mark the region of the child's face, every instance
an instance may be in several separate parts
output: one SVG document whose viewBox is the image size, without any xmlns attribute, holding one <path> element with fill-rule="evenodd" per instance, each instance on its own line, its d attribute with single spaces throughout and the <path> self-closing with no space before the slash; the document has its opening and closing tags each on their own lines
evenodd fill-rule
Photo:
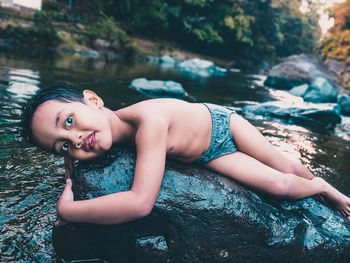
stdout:
<svg viewBox="0 0 350 263">
<path fill-rule="evenodd" d="M 111 126 L 107 115 L 103 113 L 103 103 L 101 107 L 95 103 L 87 100 L 87 105 L 80 102 L 63 103 L 56 100 L 51 100 L 45 102 L 39 106 L 33 116 L 32 125 L 33 139 L 41 146 L 45 149 L 63 156 L 68 156 L 80 160 L 85 160 L 94 158 L 109 150 L 113 143 Z"/>
</svg>

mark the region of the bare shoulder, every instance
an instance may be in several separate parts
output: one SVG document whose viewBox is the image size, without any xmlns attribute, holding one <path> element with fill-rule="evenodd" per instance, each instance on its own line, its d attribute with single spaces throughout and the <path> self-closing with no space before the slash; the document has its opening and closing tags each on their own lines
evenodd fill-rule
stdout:
<svg viewBox="0 0 350 263">
<path fill-rule="evenodd" d="M 140 159 L 140 154 L 144 153 L 148 155 L 151 152 L 155 154 L 165 155 L 165 150 L 167 142 L 167 137 L 170 124 L 171 121 L 168 114 L 166 114 L 166 108 L 162 105 L 158 105 L 150 100 L 133 105 L 131 109 L 130 109 L 133 115 L 133 119 L 136 127 L 135 142 L 138 154 L 138 159 Z M 164 152 L 158 153 L 159 149 L 164 149 Z"/>
<path fill-rule="evenodd" d="M 188 137 L 188 132 L 191 131 L 194 135 L 196 131 L 208 129 L 210 122 L 210 115 L 206 107 L 200 103 L 192 103 L 176 99 L 165 98 L 161 99 L 156 99 L 146 100 L 135 104 L 117 111 L 117 114 L 122 120 L 127 122 L 136 129 L 136 134 L 145 133 L 152 135 L 156 138 L 156 134 L 159 132 L 165 132 L 169 134 L 173 141 L 177 141 L 179 137 Z"/>
<path fill-rule="evenodd" d="M 152 122 L 162 122 L 169 123 L 171 118 L 176 111 L 187 106 L 191 104 L 191 103 L 176 99 L 150 99 L 152 100 L 147 100 L 134 104 L 130 106 L 117 111 L 119 115 L 119 113 L 125 118 L 129 121 L 133 122 L 138 126 L 142 124 L 146 124 Z"/>
</svg>

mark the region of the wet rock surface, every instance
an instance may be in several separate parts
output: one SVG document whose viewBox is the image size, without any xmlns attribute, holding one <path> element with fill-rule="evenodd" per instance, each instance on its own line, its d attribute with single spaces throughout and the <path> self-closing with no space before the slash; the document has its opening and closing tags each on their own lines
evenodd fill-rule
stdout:
<svg viewBox="0 0 350 263">
<path fill-rule="evenodd" d="M 337 124 L 341 122 L 340 111 L 340 107 L 334 104 L 309 104 L 296 104 L 292 102 L 289 103 L 285 101 L 275 101 L 273 102 L 269 102 L 258 104 L 245 106 L 242 110 L 244 114 L 248 114 L 259 115 L 267 117 L 273 119 L 278 119 L 284 122 L 291 124 L 296 124 L 307 127 L 315 127 L 323 129 L 329 129 L 334 128 Z M 322 107 L 318 106 L 322 105 Z"/>
<path fill-rule="evenodd" d="M 338 93 L 337 88 L 334 84 L 328 80 L 322 77 L 318 77 L 311 83 L 306 91 L 302 96 L 304 99 L 304 101 L 311 102 L 319 103 L 330 102 L 336 102 Z"/>
<path fill-rule="evenodd" d="M 216 65 L 211 61 L 203 59 L 197 58 L 188 59 L 179 61 L 169 56 L 165 55 L 166 56 L 154 57 L 149 59 L 150 62 L 157 63 L 166 68 L 175 68 L 182 74 L 190 78 L 204 78 L 216 76 L 225 76 L 227 73 L 227 69 L 220 67 Z"/>
<path fill-rule="evenodd" d="M 328 58 L 328 59 L 325 60 L 325 64 L 331 72 L 333 72 L 339 78 L 341 78 L 341 76 L 343 73 L 344 67 L 342 63 L 336 60 Z"/>
<path fill-rule="evenodd" d="M 189 95 L 188 94 L 182 86 L 181 84 L 173 81 L 150 80 L 148 80 L 144 78 L 137 78 L 133 80 L 132 80 L 129 86 L 131 88 L 136 90 L 145 95 L 152 97 L 164 97 L 168 96 L 178 98 L 185 98 Z"/>
<path fill-rule="evenodd" d="M 184 75 L 191 77 L 201 77 L 220 76 L 224 76 L 227 74 L 227 70 L 223 68 L 217 66 L 212 62 L 210 61 L 197 58 L 193 58 L 195 59 L 190 59 L 182 61 L 176 64 L 177 71 L 178 70 Z"/>
<path fill-rule="evenodd" d="M 337 79 L 336 74 L 332 73 L 315 58 L 304 54 L 299 55 L 294 55 L 289 57 L 283 62 L 275 66 L 271 69 L 267 78 L 264 83 L 264 85 L 276 88 L 283 89 L 290 89 L 296 86 L 304 84 L 311 84 L 317 78 L 321 77 L 326 79 L 330 82 L 336 83 Z"/>
<path fill-rule="evenodd" d="M 340 106 L 342 114 L 350 116 L 350 94 L 341 94 L 338 98 L 338 102 Z"/>
<path fill-rule="evenodd" d="M 136 255 L 135 257 L 137 262 L 151 262 L 149 263 L 157 262 L 161 263 L 170 262 L 168 250 L 168 248 L 165 237 L 163 236 L 151 236 L 149 237 L 143 237 L 136 240 Z"/>
<path fill-rule="evenodd" d="M 304 84 L 294 87 L 288 91 L 293 95 L 302 97 L 306 102 L 324 103 L 325 102 L 335 102 L 337 101 L 338 91 L 336 86 L 326 79 L 322 77 L 317 77 L 309 86 L 308 84 Z"/>
<path fill-rule="evenodd" d="M 313 258 L 319 262 L 346 262 L 350 255 L 350 223 L 346 222 L 331 209 L 313 198 L 290 202 L 272 199 L 255 193 L 233 181 L 193 164 L 189 165 L 168 160 L 161 189 L 152 213 L 145 218 L 128 223 L 111 226 L 104 226 L 88 224 L 72 224 L 55 228 L 53 235 L 55 249 L 58 256 L 68 261 L 99 258 L 111 262 L 272 262 L 282 257 L 284 262 L 311 262 Z M 74 168 L 73 185 L 76 200 L 87 199 L 130 189 L 132 183 L 135 160 L 135 154 L 127 148 L 113 148 L 107 155 L 93 162 L 81 163 Z"/>
<path fill-rule="evenodd" d="M 344 86 L 350 87 L 350 57 L 348 57 L 345 62 L 344 64 L 344 68 L 342 81 Z"/>
</svg>

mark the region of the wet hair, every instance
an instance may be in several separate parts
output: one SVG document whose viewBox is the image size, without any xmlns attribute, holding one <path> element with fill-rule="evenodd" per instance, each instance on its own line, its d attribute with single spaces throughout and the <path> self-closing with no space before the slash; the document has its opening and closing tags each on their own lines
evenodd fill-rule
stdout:
<svg viewBox="0 0 350 263">
<path fill-rule="evenodd" d="M 41 89 L 34 94 L 29 100 L 26 105 L 24 105 L 22 112 L 22 119 L 21 124 L 22 128 L 21 133 L 23 138 L 28 142 L 35 144 L 33 140 L 32 127 L 31 129 L 32 119 L 34 114 L 40 105 L 47 101 L 52 100 L 56 100 L 60 102 L 66 103 L 75 102 L 80 102 L 85 104 L 84 96 L 82 91 L 78 91 L 64 86 L 55 86 L 47 88 Z"/>
</svg>

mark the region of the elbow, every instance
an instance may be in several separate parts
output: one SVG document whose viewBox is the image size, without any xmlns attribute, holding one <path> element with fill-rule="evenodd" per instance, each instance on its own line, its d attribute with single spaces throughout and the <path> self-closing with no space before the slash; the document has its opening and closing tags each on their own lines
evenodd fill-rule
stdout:
<svg viewBox="0 0 350 263">
<path fill-rule="evenodd" d="M 70 216 L 70 210 L 68 206 L 68 204 L 64 204 L 66 205 L 57 205 L 57 214 L 59 218 L 63 220 L 68 222 L 72 222 L 73 220 Z"/>
<path fill-rule="evenodd" d="M 138 218 L 142 218 L 148 216 L 151 212 L 153 208 L 153 203 L 152 203 L 143 202 L 139 204 L 137 208 L 137 213 L 136 217 Z"/>
<path fill-rule="evenodd" d="M 132 202 L 133 211 L 133 215 L 134 219 L 142 218 L 148 216 L 152 211 L 155 202 L 155 198 L 153 198 L 146 194 L 142 193 L 138 193 L 131 191 L 133 195 L 132 194 L 132 199 L 128 199 Z"/>
</svg>

